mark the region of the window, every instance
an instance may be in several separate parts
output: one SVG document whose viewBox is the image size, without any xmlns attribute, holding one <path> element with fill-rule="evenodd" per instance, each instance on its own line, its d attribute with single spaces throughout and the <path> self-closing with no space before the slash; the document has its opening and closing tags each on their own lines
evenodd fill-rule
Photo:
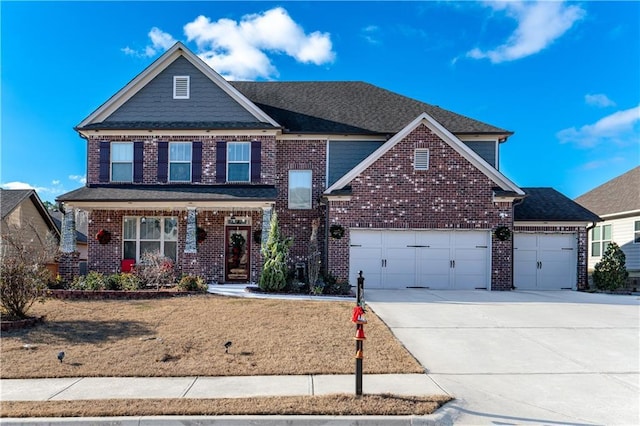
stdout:
<svg viewBox="0 0 640 426">
<path fill-rule="evenodd" d="M 634 224 L 634 244 L 640 244 L 640 221 L 635 221 Z"/>
<path fill-rule="evenodd" d="M 429 170 L 429 148 L 416 148 L 414 152 L 414 170 Z"/>
<path fill-rule="evenodd" d="M 597 257 L 602 256 L 611 242 L 611 225 L 599 225 L 592 229 L 591 240 L 591 257 Z"/>
<path fill-rule="evenodd" d="M 250 182 L 250 142 L 229 142 L 227 145 L 227 182 Z"/>
<path fill-rule="evenodd" d="M 312 170 L 289 170 L 288 207 L 290 209 L 312 209 Z"/>
<path fill-rule="evenodd" d="M 135 259 L 138 263 L 145 252 L 159 251 L 171 259 L 175 262 L 177 258 L 177 244 L 178 222 L 176 217 L 125 217 L 123 225 L 123 236 L 124 244 L 123 251 L 125 259 Z"/>
<path fill-rule="evenodd" d="M 190 142 L 185 142 L 175 143 L 173 142 L 169 144 L 169 180 L 173 182 L 191 182 L 191 173 L 192 169 L 191 165 L 192 155 L 192 147 Z"/>
<path fill-rule="evenodd" d="M 173 76 L 173 99 L 190 99 L 190 76 Z"/>
<path fill-rule="evenodd" d="M 133 182 L 133 143 L 128 142 L 126 143 L 111 143 L 111 181 L 116 182 Z"/>
</svg>

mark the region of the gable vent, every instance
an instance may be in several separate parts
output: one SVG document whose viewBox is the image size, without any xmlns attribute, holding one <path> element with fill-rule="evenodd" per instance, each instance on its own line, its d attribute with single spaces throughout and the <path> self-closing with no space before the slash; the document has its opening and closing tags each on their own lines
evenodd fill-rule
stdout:
<svg viewBox="0 0 640 426">
<path fill-rule="evenodd" d="M 173 99 L 189 99 L 190 95 L 190 76 L 174 76 L 173 81 Z"/>
<path fill-rule="evenodd" d="M 429 150 L 426 148 L 416 148 L 414 154 L 414 170 L 429 170 Z"/>
</svg>

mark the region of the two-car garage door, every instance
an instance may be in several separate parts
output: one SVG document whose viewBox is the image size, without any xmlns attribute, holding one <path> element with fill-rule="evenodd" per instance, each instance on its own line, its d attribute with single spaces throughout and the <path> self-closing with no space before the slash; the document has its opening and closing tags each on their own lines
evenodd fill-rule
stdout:
<svg viewBox="0 0 640 426">
<path fill-rule="evenodd" d="M 365 230 L 351 229 L 350 254 L 350 277 L 356 277 L 359 271 L 363 271 L 366 288 L 392 288 L 423 287 L 433 289 L 473 289 L 490 287 L 490 250 L 489 243 L 490 235 L 488 231 L 383 230 Z"/>
</svg>

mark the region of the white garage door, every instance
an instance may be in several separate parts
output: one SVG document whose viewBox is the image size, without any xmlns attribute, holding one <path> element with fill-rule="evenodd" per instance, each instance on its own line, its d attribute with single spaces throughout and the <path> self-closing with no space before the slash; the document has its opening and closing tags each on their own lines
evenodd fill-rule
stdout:
<svg viewBox="0 0 640 426">
<path fill-rule="evenodd" d="M 488 232 L 480 231 L 369 230 L 352 229 L 350 245 L 350 277 L 355 278 L 359 271 L 363 271 L 366 288 L 393 288 L 422 287 L 434 289 L 466 289 L 489 288 L 490 253 Z"/>
<path fill-rule="evenodd" d="M 576 289 L 577 277 L 576 239 L 576 234 L 532 234 L 516 233 L 514 237 L 514 284 L 517 289 L 530 290 L 549 290 Z"/>
</svg>

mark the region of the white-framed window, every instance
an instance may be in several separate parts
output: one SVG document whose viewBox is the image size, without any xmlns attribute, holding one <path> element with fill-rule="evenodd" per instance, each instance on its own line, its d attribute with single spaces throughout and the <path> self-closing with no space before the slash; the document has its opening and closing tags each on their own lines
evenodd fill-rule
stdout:
<svg viewBox="0 0 640 426">
<path fill-rule="evenodd" d="M 169 145 L 169 181 L 174 182 L 191 182 L 192 162 L 192 144 L 189 142 L 171 142 Z"/>
<path fill-rule="evenodd" d="M 635 221 L 634 224 L 634 244 L 640 244 L 640 221 Z"/>
<path fill-rule="evenodd" d="M 250 182 L 250 160 L 251 142 L 229 142 L 227 145 L 227 182 Z"/>
<path fill-rule="evenodd" d="M 414 170 L 429 170 L 429 148 L 416 148 L 414 152 Z"/>
<path fill-rule="evenodd" d="M 312 209 L 312 170 L 289 170 L 288 195 L 288 209 Z"/>
<path fill-rule="evenodd" d="M 190 99 L 190 76 L 173 76 L 173 99 Z"/>
<path fill-rule="evenodd" d="M 611 242 L 612 236 L 612 225 L 599 225 L 593 228 L 591 232 L 591 257 L 598 257 L 602 256 Z"/>
<path fill-rule="evenodd" d="M 112 142 L 110 147 L 111 177 L 111 182 L 133 182 L 133 142 Z"/>
<path fill-rule="evenodd" d="M 177 258 L 178 220 L 176 217 L 124 217 L 123 222 L 123 259 L 135 259 L 138 263 L 145 252 L 150 252 L 159 251 L 175 262 Z"/>
</svg>

